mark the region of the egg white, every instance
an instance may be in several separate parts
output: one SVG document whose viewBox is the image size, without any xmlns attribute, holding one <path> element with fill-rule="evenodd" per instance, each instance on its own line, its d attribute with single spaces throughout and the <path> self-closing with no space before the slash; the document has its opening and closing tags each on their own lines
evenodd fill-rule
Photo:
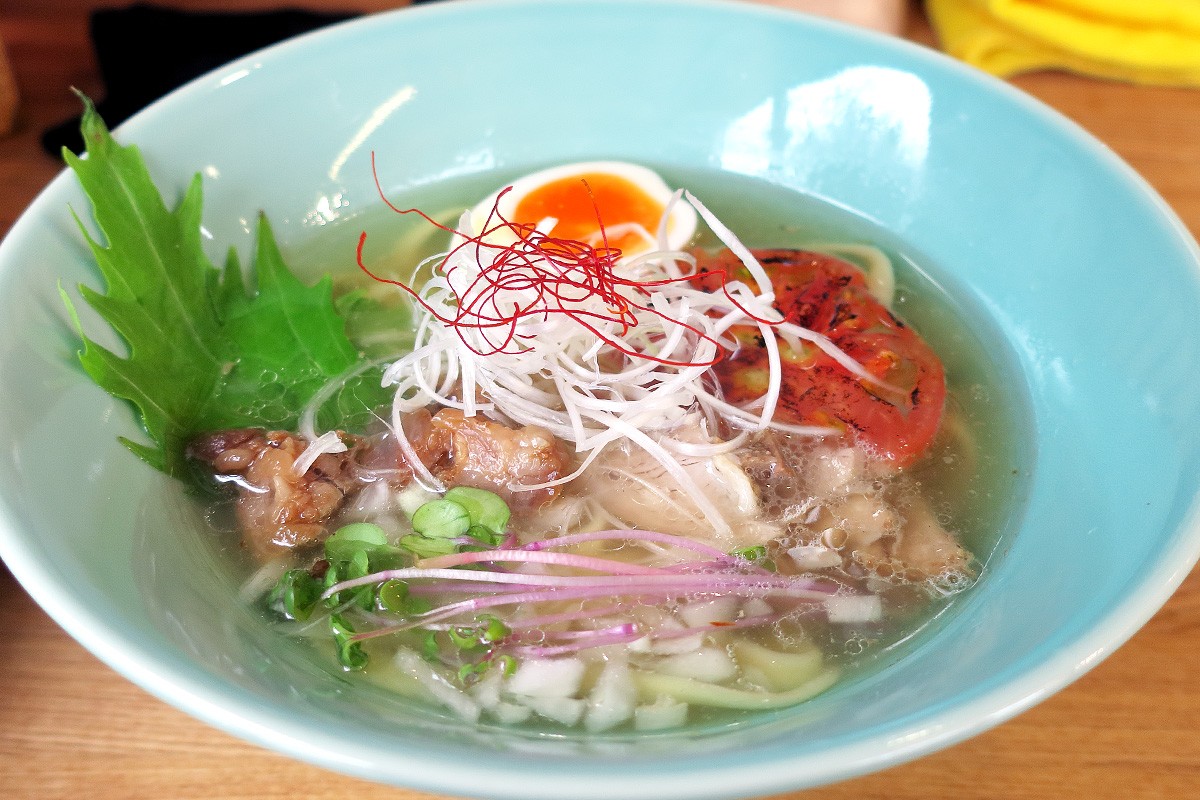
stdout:
<svg viewBox="0 0 1200 800">
<path fill-rule="evenodd" d="M 466 214 L 472 233 L 477 234 L 483 231 L 494 209 L 510 220 L 525 196 L 548 184 L 567 178 L 596 174 L 607 174 L 627 180 L 667 209 L 665 220 L 660 220 L 658 230 L 649 230 L 644 246 L 626 246 L 621 254 L 624 261 L 653 250 L 679 250 L 686 246 L 695 234 L 697 219 L 696 211 L 686 202 L 678 199 L 672 202 L 675 192 L 656 172 L 642 165 L 617 161 L 594 161 L 569 163 L 548 168 L 515 179 L 483 199 Z M 490 242 L 501 245 L 512 243 L 516 239 L 509 230 L 496 231 L 486 239 Z M 553 218 L 538 223 L 543 233 L 552 233 Z M 501 196 L 503 189 L 510 186 L 511 190 Z"/>
</svg>

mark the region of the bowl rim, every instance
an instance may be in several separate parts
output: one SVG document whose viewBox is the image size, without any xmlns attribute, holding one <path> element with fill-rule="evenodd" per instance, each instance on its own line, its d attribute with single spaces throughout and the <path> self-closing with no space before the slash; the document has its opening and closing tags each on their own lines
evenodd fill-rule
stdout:
<svg viewBox="0 0 1200 800">
<path fill-rule="evenodd" d="M 678 768 L 648 776 L 640 771 L 626 779 L 608 769 L 593 774 L 588 765 L 556 762 L 534 776 L 519 766 L 502 773 L 447 760 L 442 764 L 389 751 L 386 766 L 373 756 L 329 749 L 336 741 L 279 734 L 296 728 L 289 716 L 239 688 L 213 682 L 195 663 L 142 647 L 71 594 L 61 592 L 55 570 L 19 532 L 23 527 L 18 510 L 0 502 L 0 555 L 18 581 L 55 622 L 108 666 L 156 697 L 221 730 L 286 755 L 342 773 L 434 792 L 526 800 L 569 796 L 584 800 L 606 800 L 614 795 L 690 800 L 775 793 L 822 785 L 894 766 L 956 743 L 1006 721 L 1072 683 L 1125 643 L 1163 606 L 1200 559 L 1200 501 L 1194 496 L 1174 539 L 1150 570 L 1094 625 L 1051 656 L 950 709 L 935 712 L 915 726 L 888 731 L 767 765 L 748 760 L 733 764 L 718 758 L 686 764 L 691 781 L 679 781 Z M 703 8 L 736 16 L 760 16 L 819 31 L 894 57 L 908 65 L 954 74 L 975 91 L 993 93 L 1057 130 L 1148 204 L 1186 244 L 1200 273 L 1200 248 L 1176 213 L 1134 169 L 1078 124 L 1010 84 L 910 41 L 786 10 L 722 0 L 579 0 L 575 4 L 632 10 L 643 7 Z M 349 20 L 281 42 L 228 63 L 172 91 L 116 128 L 116 134 L 134 140 L 139 126 L 210 87 L 216 76 L 256 61 L 266 64 L 307 48 L 312 40 L 352 35 L 360 28 L 397 25 L 417 16 L 469 16 L 559 5 L 550 0 L 493 0 L 485 5 L 464 0 L 447 0 L 436 4 L 396 9 Z M 0 244 L 0 265 L 6 249 L 25 236 L 72 185 L 72 175 L 65 168 L 43 189 Z"/>
</svg>

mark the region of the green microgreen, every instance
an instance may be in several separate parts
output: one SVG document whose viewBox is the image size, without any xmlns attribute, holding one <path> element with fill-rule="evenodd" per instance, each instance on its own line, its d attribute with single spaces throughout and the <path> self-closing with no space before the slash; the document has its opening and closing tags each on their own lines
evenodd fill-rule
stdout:
<svg viewBox="0 0 1200 800">
<path fill-rule="evenodd" d="M 494 658 L 493 662 L 496 667 L 502 670 L 501 674 L 507 677 L 513 675 L 517 668 L 517 659 L 513 656 L 508 654 L 504 654 Z"/>
<path fill-rule="evenodd" d="M 498 533 L 482 525 L 472 525 L 465 535 L 481 543 L 490 547 L 495 547 L 503 543 L 504 537 L 502 533 Z"/>
<path fill-rule="evenodd" d="M 412 596 L 408 589 L 408 585 L 403 581 L 393 579 L 382 582 L 379 587 L 377 593 L 377 606 L 380 611 L 406 616 L 423 613 L 431 609 L 432 605 L 428 599 Z"/>
<path fill-rule="evenodd" d="M 278 581 L 268 595 L 267 602 L 269 607 L 288 619 L 300 621 L 308 620 L 319 601 L 324 588 L 321 581 L 314 577 L 309 570 L 293 569 L 286 572 Z"/>
<path fill-rule="evenodd" d="M 507 504 L 491 491 L 456 486 L 442 498 L 428 501 L 416 509 L 412 517 L 414 533 L 400 537 L 399 546 L 393 545 L 384 529 L 374 523 L 356 522 L 341 526 L 325 540 L 323 573 L 319 570 L 290 570 L 279 580 L 268 596 L 269 607 L 286 618 L 306 621 L 322 602 L 321 597 L 336 584 L 411 564 L 412 555 L 425 558 L 451 554 L 463 550 L 497 546 L 502 542 L 510 514 Z M 409 617 L 429 611 L 433 606 L 427 598 L 413 596 L 406 582 L 393 579 L 335 592 L 324 599 L 339 661 L 345 669 L 359 669 L 366 663 L 367 655 L 360 645 L 352 640 L 354 615 L 361 612 L 381 613 Z M 452 626 L 443 636 L 427 630 L 423 639 L 425 656 L 437 660 L 441 642 L 447 640 L 460 651 L 490 656 L 493 647 L 511 634 L 511 630 L 495 616 L 483 615 L 472 625 Z"/>
<path fill-rule="evenodd" d="M 399 542 L 401 546 L 420 558 L 430 558 L 457 552 L 456 543 L 452 539 L 431 538 L 416 534 L 411 534 L 401 538 Z"/>
<path fill-rule="evenodd" d="M 422 559 L 480 548 L 464 539 L 474 540 L 484 547 L 496 547 L 502 543 L 511 513 L 503 499 L 488 490 L 460 486 L 450 489 L 444 497 L 426 502 L 413 511 L 411 521 L 415 533 L 401 538 L 400 545 Z"/>
<path fill-rule="evenodd" d="M 445 495 L 444 500 L 456 503 L 465 509 L 468 515 L 471 528 L 481 528 L 495 536 L 503 536 L 512 513 L 503 499 L 493 492 L 473 487 L 459 486 L 450 489 Z"/>
<path fill-rule="evenodd" d="M 353 523 L 341 527 L 328 537 L 324 546 L 327 559 L 331 562 L 350 560 L 355 553 L 387 545 L 388 541 L 386 534 L 380 526 L 370 523 Z"/>
<path fill-rule="evenodd" d="M 360 643 L 353 641 L 352 637 L 356 632 L 352 625 L 340 614 L 331 614 L 329 619 L 331 632 L 335 642 L 338 660 L 345 670 L 358 670 L 366 666 L 368 658 Z"/>
<path fill-rule="evenodd" d="M 412 526 L 416 533 L 427 538 L 453 539 L 465 535 L 471 526 L 471 517 L 466 507 L 454 501 L 443 498 L 427 502 L 418 508 L 412 517 Z"/>
</svg>

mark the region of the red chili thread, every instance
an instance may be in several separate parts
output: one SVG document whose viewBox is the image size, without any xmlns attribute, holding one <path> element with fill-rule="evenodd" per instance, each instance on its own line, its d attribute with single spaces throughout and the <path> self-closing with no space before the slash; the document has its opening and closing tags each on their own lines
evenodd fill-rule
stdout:
<svg viewBox="0 0 1200 800">
<path fill-rule="evenodd" d="M 478 355 L 517 354 L 530 349 L 517 335 L 519 321 L 533 316 L 547 320 L 552 315 L 564 315 L 624 355 L 676 367 L 712 366 L 724 357 L 727 349 L 720 341 L 697 328 L 633 300 L 621 289 L 631 290 L 634 296 L 649 297 L 652 289 L 676 283 L 693 283 L 697 275 L 643 282 L 619 276 L 614 270 L 622 251 L 610 245 L 597 207 L 596 215 L 602 241 L 600 248 L 580 241 L 544 235 L 532 224 L 511 222 L 499 212 L 500 199 L 512 189 L 511 185 L 500 192 L 478 236 L 468 236 L 436 221 L 418 208 L 400 208 L 390 201 L 383 190 L 372 151 L 371 164 L 377 192 L 389 209 L 399 214 L 415 214 L 444 231 L 457 235 L 462 241 L 444 256 L 438 267 L 448 280 L 455 268 L 445 266 L 461 249 L 472 248 L 481 271 L 463 292 L 454 291 L 456 302 L 455 316 L 444 316 L 426 302 L 415 289 L 402 282 L 378 276 L 364 264 L 363 253 L 367 232 L 361 232 L 355 258 L 361 270 L 374 280 L 400 287 L 443 324 L 453 328 L 467 347 Z M 700 361 L 672 360 L 627 347 L 599 330 L 604 323 L 619 324 L 622 337 L 638 324 L 636 311 L 644 312 L 681 327 L 717 347 L 715 357 Z M 726 270 L 703 273 L 707 279 L 720 274 L 724 295 L 745 315 L 761 324 L 778 324 L 761 319 L 742 306 L 728 291 Z M 501 308 L 499 299 L 505 292 L 532 292 L 526 304 L 511 303 L 511 308 Z M 496 245 L 486 240 L 501 230 L 513 234 L 516 241 L 509 245 Z M 481 349 L 464 336 L 467 329 L 479 331 L 490 347 Z M 601 300 L 608 313 L 587 310 L 581 305 L 593 298 Z"/>
</svg>

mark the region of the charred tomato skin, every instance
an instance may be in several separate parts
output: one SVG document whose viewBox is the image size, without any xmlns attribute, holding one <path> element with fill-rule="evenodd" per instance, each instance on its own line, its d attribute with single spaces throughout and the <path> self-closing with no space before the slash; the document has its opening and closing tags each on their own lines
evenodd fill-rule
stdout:
<svg viewBox="0 0 1200 800">
<path fill-rule="evenodd" d="M 854 376 L 814 345 L 795 353 L 782 344 L 782 386 L 776 419 L 793 424 L 833 426 L 899 468 L 918 462 L 929 450 L 938 431 L 947 395 L 943 363 L 925 341 L 869 292 L 864 273 L 857 266 L 828 255 L 803 250 L 769 249 L 751 251 L 770 277 L 776 296 L 774 306 L 789 321 L 823 334 L 882 383 L 866 381 Z M 758 328 L 746 327 L 731 331 L 739 346 L 713 368 L 728 401 L 738 404 L 751 402 L 764 393 L 768 354 Z M 754 286 L 746 267 L 728 250 L 713 254 L 699 253 L 699 286 L 718 292 L 724 280 L 742 280 Z"/>
</svg>

